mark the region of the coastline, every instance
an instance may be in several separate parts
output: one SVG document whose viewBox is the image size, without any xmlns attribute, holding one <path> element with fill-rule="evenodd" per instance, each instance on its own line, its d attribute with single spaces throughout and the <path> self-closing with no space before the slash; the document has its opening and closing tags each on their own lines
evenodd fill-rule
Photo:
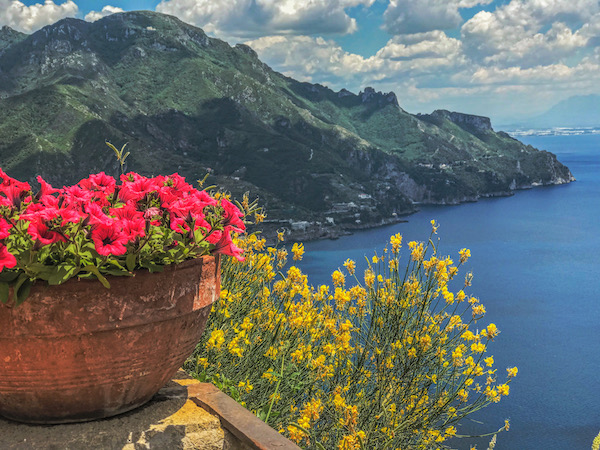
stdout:
<svg viewBox="0 0 600 450">
<path fill-rule="evenodd" d="M 558 186 L 568 184 L 577 180 L 571 174 L 570 179 L 557 178 L 548 183 L 535 183 L 519 186 L 507 191 L 483 193 L 470 197 L 464 197 L 450 201 L 419 203 L 413 203 L 414 208 L 388 218 L 384 218 L 378 221 L 370 221 L 364 222 L 360 221 L 337 223 L 330 218 L 323 216 L 322 220 L 306 221 L 295 221 L 291 219 L 268 219 L 257 226 L 249 227 L 249 232 L 260 231 L 262 236 L 266 239 L 268 245 L 274 245 L 277 241 L 277 233 L 284 231 L 285 243 L 306 242 L 328 239 L 333 240 L 352 234 L 356 231 L 371 229 L 398 223 L 408 222 L 408 217 L 420 211 L 420 206 L 454 206 L 466 203 L 473 203 L 486 198 L 511 197 L 519 191 L 542 187 Z"/>
</svg>

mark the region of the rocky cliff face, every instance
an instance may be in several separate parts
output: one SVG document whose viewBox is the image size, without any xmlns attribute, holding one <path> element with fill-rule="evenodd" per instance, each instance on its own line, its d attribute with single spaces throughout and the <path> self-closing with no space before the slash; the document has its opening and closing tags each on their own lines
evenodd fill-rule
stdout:
<svg viewBox="0 0 600 450">
<path fill-rule="evenodd" d="M 487 117 L 467 114 L 456 112 L 452 112 L 445 110 L 436 110 L 430 115 L 437 119 L 446 119 L 464 128 L 476 130 L 482 132 L 493 131 L 490 119 Z"/>
</svg>

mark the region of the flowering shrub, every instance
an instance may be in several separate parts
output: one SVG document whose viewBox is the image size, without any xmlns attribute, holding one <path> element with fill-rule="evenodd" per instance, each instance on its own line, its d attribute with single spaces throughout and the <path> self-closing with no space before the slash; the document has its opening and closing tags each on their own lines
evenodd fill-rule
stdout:
<svg viewBox="0 0 600 450">
<path fill-rule="evenodd" d="M 212 381 L 272 426 L 305 448 L 351 449 L 366 448 L 441 448 L 448 439 L 460 437 L 460 420 L 509 394 L 509 385 L 518 368 L 508 368 L 502 382 L 487 345 L 499 335 L 499 329 L 492 323 L 481 324 L 486 310 L 479 301 L 465 292 L 472 281 L 470 274 L 456 287 L 459 268 L 470 256 L 469 249 L 460 250 L 457 265 L 448 257 L 440 257 L 432 240 L 428 243 L 410 242 L 406 251 L 401 251 L 402 236 L 391 236 L 388 250 L 372 258 L 364 276 L 357 277 L 355 261 L 348 260 L 332 274 L 333 290 L 326 286 L 311 287 L 306 276 L 294 265 L 282 273 L 288 254 L 284 248 L 267 248 L 263 239 L 251 234 L 240 241 L 240 247 L 245 248 L 246 261 L 228 261 L 223 265 L 221 299 L 215 306 L 201 342 L 186 367 L 201 380 Z M 295 244 L 291 249 L 292 259 L 301 259 L 304 247 Z M 400 262 L 403 257 L 408 260 L 402 270 Z"/>
<path fill-rule="evenodd" d="M 60 284 L 73 277 L 96 277 L 106 288 L 110 287 L 106 275 L 132 275 L 135 269 L 162 270 L 163 266 L 210 254 L 223 253 L 243 260 L 240 249 L 231 241 L 234 234 L 244 232 L 245 227 L 240 210 L 226 198 L 218 195 L 214 197 L 193 187 L 177 174 L 148 178 L 132 172 L 120 176 L 120 182 L 102 172 L 89 177 L 72 186 L 56 189 L 39 177 L 40 191 L 34 194 L 30 185 L 10 177 L 0 169 L 0 299 L 6 303 L 12 285 L 14 302 L 19 304 L 27 297 L 30 287 L 35 280 L 44 280 L 53 285 Z"/>
</svg>

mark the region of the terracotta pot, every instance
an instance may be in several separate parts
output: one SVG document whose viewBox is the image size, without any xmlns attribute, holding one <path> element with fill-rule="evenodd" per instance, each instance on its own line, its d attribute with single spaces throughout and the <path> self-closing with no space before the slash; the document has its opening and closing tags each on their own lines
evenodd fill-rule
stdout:
<svg viewBox="0 0 600 450">
<path fill-rule="evenodd" d="M 132 277 L 110 277 L 111 289 L 105 289 L 98 281 L 73 279 L 59 286 L 35 283 L 28 298 L 20 307 L 0 304 L 0 415 L 13 420 L 32 423 L 59 423 L 84 421 L 116 415 L 133 409 L 147 402 L 175 373 L 194 349 L 204 329 L 212 304 L 219 297 L 220 275 L 219 261 L 211 256 L 168 267 L 161 273 L 138 272 Z"/>
</svg>

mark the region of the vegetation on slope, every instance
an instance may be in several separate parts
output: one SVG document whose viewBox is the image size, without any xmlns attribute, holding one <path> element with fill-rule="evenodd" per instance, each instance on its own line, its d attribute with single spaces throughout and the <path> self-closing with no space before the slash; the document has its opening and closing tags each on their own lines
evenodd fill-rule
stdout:
<svg viewBox="0 0 600 450">
<path fill-rule="evenodd" d="M 394 93 L 382 94 L 368 88 L 356 95 L 344 90 L 336 92 L 322 86 L 299 82 L 271 70 L 245 44 L 232 47 L 175 18 L 152 12 L 131 12 L 111 15 L 93 23 L 68 18 L 28 36 L 3 27 L 0 33 L 0 164 L 10 175 L 32 180 L 37 173 L 55 184 L 72 183 L 93 172 L 117 170 L 104 144 L 105 139 L 119 147 L 127 142 L 134 151 L 128 168 L 147 175 L 178 172 L 190 179 L 200 178 L 209 171 L 214 180 L 236 194 L 249 189 L 263 198 L 272 218 L 319 220 L 331 219 L 349 226 L 380 223 L 414 210 L 414 202 L 454 203 L 489 195 L 506 194 L 519 187 L 569 181 L 571 173 L 550 154 L 538 151 L 490 128 L 476 126 L 486 118 L 437 111 L 429 116 L 413 116 L 400 108 Z"/>
</svg>

